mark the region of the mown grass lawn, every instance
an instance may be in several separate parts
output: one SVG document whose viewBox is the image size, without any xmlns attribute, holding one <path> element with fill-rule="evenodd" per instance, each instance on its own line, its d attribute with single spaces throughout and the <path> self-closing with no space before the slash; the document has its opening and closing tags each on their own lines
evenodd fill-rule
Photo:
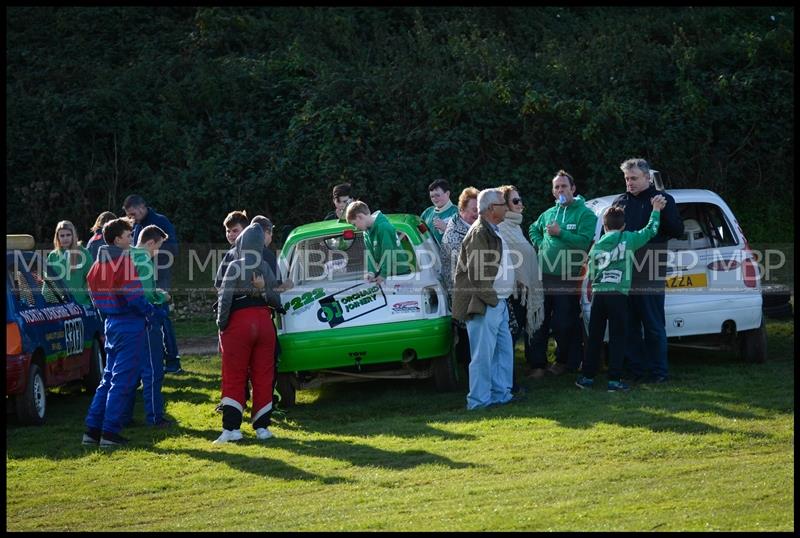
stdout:
<svg viewBox="0 0 800 538">
<path fill-rule="evenodd" d="M 219 398 L 219 358 L 184 357 L 187 376 L 166 378 L 167 412 L 181 424 L 169 431 L 154 431 L 142 426 L 126 429 L 133 442 L 129 447 L 106 451 L 80 446 L 88 394 L 50 394 L 48 423 L 42 428 L 7 425 L 7 530 L 695 530 L 794 530 L 794 387 L 793 322 L 769 322 L 770 361 L 762 365 L 746 364 L 720 353 L 671 350 L 672 382 L 662 386 L 642 386 L 627 394 L 577 390 L 567 375 L 530 383 L 526 402 L 477 412 L 464 411 L 464 392 L 437 394 L 430 383 L 402 381 L 331 385 L 298 394 L 298 405 L 272 425 L 276 438 L 260 443 L 244 424 L 245 439 L 237 445 L 211 446 L 220 429 L 220 416 L 212 411 Z M 142 422 L 142 406 L 138 402 L 137 419 Z"/>
</svg>

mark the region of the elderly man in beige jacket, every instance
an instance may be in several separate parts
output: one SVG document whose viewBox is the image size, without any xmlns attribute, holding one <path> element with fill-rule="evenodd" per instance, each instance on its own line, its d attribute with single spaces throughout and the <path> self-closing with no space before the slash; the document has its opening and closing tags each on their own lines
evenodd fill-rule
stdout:
<svg viewBox="0 0 800 538">
<path fill-rule="evenodd" d="M 452 311 L 453 318 L 466 322 L 470 345 L 471 358 L 469 366 L 469 392 L 467 396 L 467 409 L 472 410 L 498 404 L 506 404 L 513 400 L 511 392 L 513 381 L 513 346 L 509 328 L 507 299 L 512 293 L 515 281 L 514 264 L 510 250 L 498 231 L 497 225 L 504 220 L 507 207 L 502 192 L 497 189 L 485 189 L 478 194 L 479 219 L 471 227 L 463 241 L 456 269 Z"/>
</svg>

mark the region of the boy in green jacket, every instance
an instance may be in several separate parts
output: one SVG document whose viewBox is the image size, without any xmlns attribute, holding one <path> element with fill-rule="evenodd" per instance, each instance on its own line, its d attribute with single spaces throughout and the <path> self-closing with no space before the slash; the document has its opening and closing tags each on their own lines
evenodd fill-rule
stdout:
<svg viewBox="0 0 800 538">
<path fill-rule="evenodd" d="M 389 276 L 401 275 L 410 273 L 411 260 L 409 255 L 401 245 L 396 230 L 386 217 L 379 210 L 372 214 L 365 202 L 355 201 L 348 205 L 346 212 L 347 221 L 363 232 L 367 270 L 366 279 L 371 282 L 381 283 Z"/>
<path fill-rule="evenodd" d="M 629 386 L 621 381 L 626 339 L 627 296 L 631 287 L 631 278 L 635 251 L 644 245 L 658 233 L 660 212 L 666 205 L 666 198 L 660 194 L 650 199 L 653 209 L 647 227 L 635 232 L 624 232 L 625 223 L 624 209 L 617 206 L 609 207 L 604 214 L 603 219 L 605 233 L 590 250 L 588 263 L 593 295 L 589 325 L 589 334 L 587 351 L 581 374 L 576 381 L 576 386 L 582 389 L 591 388 L 597 371 L 607 322 L 609 326 L 609 362 L 607 391 L 612 392 L 629 390 Z"/>
<path fill-rule="evenodd" d="M 172 422 L 164 418 L 164 404 L 161 390 L 164 376 L 162 333 L 163 316 L 155 316 L 146 328 L 147 350 L 143 362 L 139 367 L 139 374 L 141 379 L 147 425 L 163 428 L 170 426 Z M 169 235 L 156 225 L 148 225 L 142 229 L 136 247 L 130 247 L 130 256 L 143 289 L 145 299 L 163 313 L 170 297 L 167 292 L 155 287 L 155 269 L 152 259 Z M 135 399 L 135 390 L 132 395 L 126 415 L 123 419 L 123 423 L 129 422 L 132 418 Z"/>
</svg>

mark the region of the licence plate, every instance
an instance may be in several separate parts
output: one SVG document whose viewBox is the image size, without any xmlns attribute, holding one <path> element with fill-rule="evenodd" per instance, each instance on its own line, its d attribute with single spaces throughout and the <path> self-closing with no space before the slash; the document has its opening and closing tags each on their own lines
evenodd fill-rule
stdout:
<svg viewBox="0 0 800 538">
<path fill-rule="evenodd" d="M 707 287 L 707 277 L 705 273 L 699 273 L 695 274 L 675 275 L 666 279 L 666 287 L 670 289 L 685 288 L 692 288 Z"/>
</svg>

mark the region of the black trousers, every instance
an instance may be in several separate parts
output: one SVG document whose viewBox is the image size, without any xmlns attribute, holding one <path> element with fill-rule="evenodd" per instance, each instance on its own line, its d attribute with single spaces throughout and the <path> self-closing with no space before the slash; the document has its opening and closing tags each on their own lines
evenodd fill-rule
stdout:
<svg viewBox="0 0 800 538">
<path fill-rule="evenodd" d="M 619 293 L 595 293 L 592 300 L 586 358 L 582 368 L 583 375 L 593 379 L 598 370 L 605 331 L 607 321 L 609 329 L 609 365 L 608 380 L 618 381 L 622 378 L 626 339 L 627 311 L 628 297 Z"/>
<path fill-rule="evenodd" d="M 546 354 L 549 334 L 552 328 L 557 345 L 556 356 L 556 363 L 566 366 L 569 370 L 576 371 L 580 366 L 583 353 L 582 330 L 580 324 L 580 298 L 578 289 L 575 281 L 565 280 L 546 274 L 542 278 L 544 293 L 544 316 L 542 326 L 531 336 L 531 346 L 530 355 L 526 354 L 526 358 L 531 368 L 545 368 L 547 364 Z"/>
</svg>

